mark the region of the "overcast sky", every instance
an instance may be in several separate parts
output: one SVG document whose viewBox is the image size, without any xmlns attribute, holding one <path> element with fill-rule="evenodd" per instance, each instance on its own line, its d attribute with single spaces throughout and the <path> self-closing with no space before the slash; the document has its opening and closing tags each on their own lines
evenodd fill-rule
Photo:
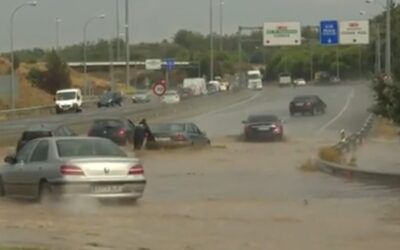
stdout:
<svg viewBox="0 0 400 250">
<path fill-rule="evenodd" d="M 104 13 L 108 16 L 105 20 L 98 20 L 90 25 L 88 32 L 88 40 L 94 40 L 101 38 L 108 38 L 116 34 L 115 27 L 116 0 L 38 0 L 38 7 L 25 7 L 17 13 L 15 21 L 15 45 L 16 49 L 37 47 L 46 48 L 54 46 L 56 34 L 55 29 L 55 19 L 58 17 L 62 19 L 61 28 L 61 45 L 67 45 L 82 41 L 83 24 L 90 17 Z M 321 19 L 332 19 L 349 20 L 360 19 L 359 10 L 367 10 L 369 17 L 381 12 L 382 8 L 377 5 L 367 5 L 364 0 L 224 0 L 224 32 L 229 33 L 237 32 L 238 25 L 260 26 L 264 21 L 299 21 L 304 25 L 317 25 Z M 131 37 L 132 42 L 153 41 L 159 41 L 163 39 L 171 39 L 175 32 L 180 29 L 188 29 L 206 33 L 209 29 L 209 0 L 131 0 Z M 8 51 L 10 46 L 9 35 L 10 13 L 19 5 L 28 0 L 0 0 L 0 51 Z M 215 10 L 215 28 L 218 28 L 218 14 L 219 0 L 214 0 Z M 123 22 L 124 4 L 125 0 L 120 0 L 121 10 L 121 23 Z"/>
</svg>

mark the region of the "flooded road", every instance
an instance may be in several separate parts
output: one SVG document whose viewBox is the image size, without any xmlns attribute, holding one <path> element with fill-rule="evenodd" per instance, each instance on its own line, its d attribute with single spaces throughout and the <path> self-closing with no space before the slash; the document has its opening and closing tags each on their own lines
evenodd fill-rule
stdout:
<svg viewBox="0 0 400 250">
<path fill-rule="evenodd" d="M 336 139 L 336 127 L 348 126 L 350 130 L 362 124 L 365 110 L 361 108 L 367 100 L 357 97 L 360 92 L 355 87 L 353 105 L 344 109 L 349 86 L 334 90 L 316 88 L 296 90 L 302 92 L 313 91 L 323 96 L 331 108 L 326 116 L 289 118 L 286 125 L 288 130 L 286 141 L 279 143 L 245 143 L 237 140 L 241 127 L 240 122 L 248 113 L 274 110 L 283 117 L 287 111 L 280 107 L 292 97 L 292 89 L 263 92 L 248 102 L 191 118 L 211 135 L 214 147 L 198 150 L 151 151 L 137 153 L 144 163 L 148 184 L 144 197 L 137 205 L 117 204 L 102 204 L 95 201 L 73 200 L 51 205 L 44 205 L 7 199 L 0 199 L 0 245 L 41 246 L 51 249 L 118 249 L 157 250 L 250 249 L 309 249 L 350 250 L 400 249 L 400 190 L 376 186 L 369 186 L 316 172 L 303 172 L 299 166 L 316 155 L 319 147 L 334 143 Z M 280 99 L 273 97 L 279 92 Z"/>
</svg>

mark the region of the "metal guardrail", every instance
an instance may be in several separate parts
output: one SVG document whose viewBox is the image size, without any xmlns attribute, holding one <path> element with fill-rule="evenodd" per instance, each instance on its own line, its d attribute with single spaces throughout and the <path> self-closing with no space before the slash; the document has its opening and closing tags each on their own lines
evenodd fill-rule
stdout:
<svg viewBox="0 0 400 250">
<path fill-rule="evenodd" d="M 375 116 L 376 115 L 370 114 L 367 119 L 366 121 L 359 131 L 347 137 L 346 137 L 335 145 L 333 147 L 338 150 L 342 152 L 350 152 L 353 150 L 355 150 L 358 146 L 362 144 L 369 133 L 373 125 L 375 117 Z"/>
<path fill-rule="evenodd" d="M 0 110 L 0 119 L 2 118 L 7 120 L 7 119 L 20 117 L 25 115 L 28 114 L 32 115 L 33 114 L 47 113 L 51 114 L 51 113 L 55 112 L 55 104 L 50 104 L 52 105 L 47 105 L 37 106 L 22 108 L 14 109 Z M 95 96 L 97 97 L 90 97 L 84 98 L 83 107 L 88 107 L 95 104 L 97 102 L 99 97 Z"/>
</svg>

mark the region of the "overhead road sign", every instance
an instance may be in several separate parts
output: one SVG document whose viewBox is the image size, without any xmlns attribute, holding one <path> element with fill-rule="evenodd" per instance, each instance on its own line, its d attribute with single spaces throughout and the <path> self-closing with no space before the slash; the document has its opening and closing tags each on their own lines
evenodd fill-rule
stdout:
<svg viewBox="0 0 400 250">
<path fill-rule="evenodd" d="M 347 45 L 356 44 L 363 45 L 369 44 L 370 40 L 369 27 L 369 21 L 364 20 L 362 21 L 341 21 L 340 24 L 340 44 Z"/>
<path fill-rule="evenodd" d="M 147 59 L 145 62 L 145 69 L 148 70 L 160 70 L 162 67 L 163 63 L 161 59 Z"/>
<path fill-rule="evenodd" d="M 339 44 L 339 24 L 337 20 L 325 20 L 320 22 L 320 43 L 323 45 L 335 45 Z"/>
<path fill-rule="evenodd" d="M 165 66 L 167 71 L 172 71 L 175 67 L 175 59 L 171 58 L 169 58 L 165 60 Z"/>
<path fill-rule="evenodd" d="M 264 46 L 292 46 L 301 45 L 301 26 L 299 22 L 268 22 L 264 23 L 263 32 L 263 40 Z"/>
</svg>

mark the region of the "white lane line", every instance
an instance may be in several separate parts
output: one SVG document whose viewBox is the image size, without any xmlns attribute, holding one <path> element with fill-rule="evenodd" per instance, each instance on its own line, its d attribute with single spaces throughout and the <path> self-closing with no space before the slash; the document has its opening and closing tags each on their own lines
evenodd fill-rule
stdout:
<svg viewBox="0 0 400 250">
<path fill-rule="evenodd" d="M 344 106 L 338 114 L 332 119 L 318 130 L 316 134 L 319 135 L 323 132 L 330 126 L 340 118 L 346 111 L 349 108 L 351 101 L 354 97 L 354 88 L 352 88 L 350 93 L 347 98 L 346 102 Z"/>
<path fill-rule="evenodd" d="M 206 113 L 200 115 L 195 117 L 196 118 L 207 116 L 222 112 L 235 107 L 245 104 L 252 101 L 257 98 L 262 94 L 262 92 L 258 92 L 258 93 L 249 98 L 237 103 L 227 106 L 223 108 Z"/>
</svg>

